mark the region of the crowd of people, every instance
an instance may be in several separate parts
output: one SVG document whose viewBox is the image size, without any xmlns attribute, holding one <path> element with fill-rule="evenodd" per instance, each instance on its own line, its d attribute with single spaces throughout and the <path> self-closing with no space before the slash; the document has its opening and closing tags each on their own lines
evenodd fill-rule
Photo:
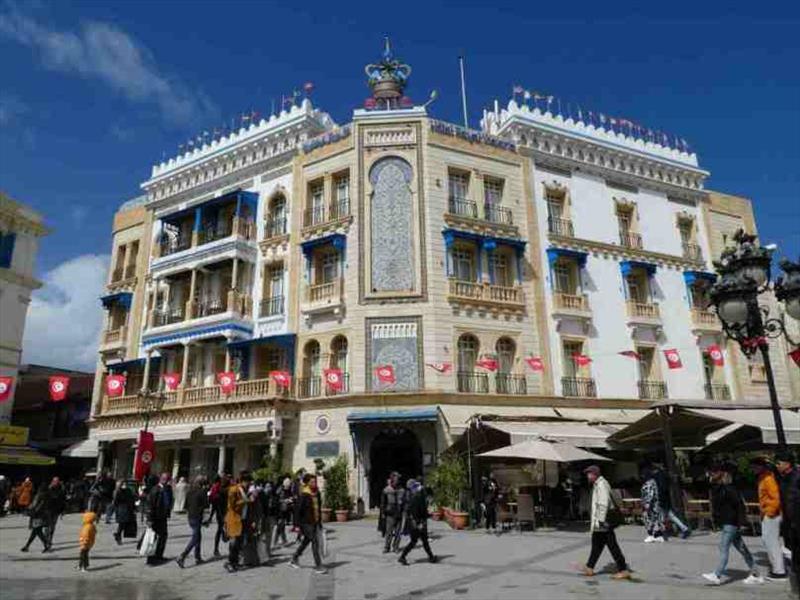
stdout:
<svg viewBox="0 0 800 600">
<path fill-rule="evenodd" d="M 13 486 L 0 475 L 0 508 L 28 514 L 30 534 L 21 551 L 27 553 L 38 538 L 44 552 L 51 552 L 58 522 L 78 493 L 83 504 L 82 526 L 79 537 L 79 571 L 88 569 L 90 552 L 96 538 L 98 521 L 117 522 L 111 536 L 121 546 L 125 539 L 137 540 L 137 548 L 150 566 L 166 563 L 164 553 L 169 534 L 169 523 L 173 514 L 185 515 L 192 535 L 184 549 L 173 561 L 182 569 L 191 555 L 196 565 L 203 564 L 203 531 L 213 525 L 213 556 L 222 559 L 221 544 L 228 543 L 224 569 L 231 573 L 273 560 L 275 548 L 296 545 L 288 566 L 299 569 L 302 555 L 310 545 L 316 573 L 327 574 L 323 561 L 327 547 L 322 515 L 322 499 L 316 475 L 301 470 L 294 476 L 284 475 L 272 481 L 254 479 L 250 472 L 242 470 L 236 478 L 224 473 L 211 481 L 200 475 L 190 483 L 183 478 L 173 483 L 169 474 L 147 476 L 140 485 L 123 480 L 115 481 L 104 472 L 85 486 L 66 485 L 57 477 L 35 489 L 30 477 Z M 769 571 L 761 573 L 741 532 L 748 523 L 741 487 L 736 487 L 737 465 L 720 462 L 707 468 L 713 524 L 720 530 L 719 557 L 716 569 L 702 575 L 708 583 L 718 585 L 725 582 L 731 547 L 740 553 L 750 573 L 743 583 L 756 584 L 787 579 L 786 557 L 790 557 L 793 571 L 800 574 L 800 470 L 789 453 L 778 452 L 773 463 L 762 457 L 751 458 L 750 467 L 756 477 L 761 539 L 769 561 Z M 408 566 L 407 557 L 420 541 L 430 563 L 438 560 L 431 548 L 427 527 L 430 493 L 418 479 L 410 478 L 402 483 L 400 473 L 392 472 L 380 497 L 378 527 L 383 539 L 383 553 L 399 553 L 398 562 Z M 590 487 L 589 524 L 592 551 L 581 572 L 591 578 L 602 553 L 607 547 L 617 567 L 613 579 L 629 579 L 632 573 L 615 534 L 616 528 L 625 522 L 621 500 L 595 464 L 583 470 Z M 644 543 L 664 543 L 671 529 L 685 540 L 692 532 L 673 508 L 670 479 L 658 464 L 640 464 L 642 515 L 645 531 Z M 497 507 L 501 492 L 498 482 L 491 473 L 481 479 L 480 508 L 487 532 L 497 528 Z"/>
</svg>

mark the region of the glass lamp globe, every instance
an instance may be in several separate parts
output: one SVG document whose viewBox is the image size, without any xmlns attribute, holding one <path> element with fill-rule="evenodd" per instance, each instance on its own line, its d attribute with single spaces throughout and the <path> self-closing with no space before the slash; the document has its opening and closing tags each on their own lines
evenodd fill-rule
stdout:
<svg viewBox="0 0 800 600">
<path fill-rule="evenodd" d="M 732 324 L 741 324 L 746 323 L 748 314 L 748 309 L 746 301 L 740 297 L 731 296 L 721 301 L 718 306 L 718 315 L 726 322 Z"/>
<path fill-rule="evenodd" d="M 796 320 L 800 320 L 800 291 L 794 297 L 787 299 L 785 303 L 786 311 L 792 318 Z"/>
<path fill-rule="evenodd" d="M 768 270 L 761 265 L 757 264 L 749 264 L 742 267 L 740 273 L 754 280 L 757 286 L 760 287 L 764 286 L 767 282 L 768 278 Z"/>
</svg>

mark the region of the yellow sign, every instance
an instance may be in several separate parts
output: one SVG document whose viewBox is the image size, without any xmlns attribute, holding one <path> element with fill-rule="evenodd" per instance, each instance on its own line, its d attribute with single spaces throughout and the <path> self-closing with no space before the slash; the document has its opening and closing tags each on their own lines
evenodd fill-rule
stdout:
<svg viewBox="0 0 800 600">
<path fill-rule="evenodd" d="M 25 427 L 12 426 L 8 425 L 0 425 L 0 445 L 13 446 L 24 446 L 28 443 L 29 428 Z"/>
</svg>

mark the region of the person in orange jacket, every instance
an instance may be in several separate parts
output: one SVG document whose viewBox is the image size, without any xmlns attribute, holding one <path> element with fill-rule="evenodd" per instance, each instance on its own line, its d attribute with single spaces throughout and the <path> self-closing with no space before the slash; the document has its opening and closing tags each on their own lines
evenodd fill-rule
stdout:
<svg viewBox="0 0 800 600">
<path fill-rule="evenodd" d="M 782 580 L 787 578 L 782 549 L 782 544 L 780 536 L 782 517 L 779 486 L 777 480 L 766 459 L 757 456 L 750 461 L 751 468 L 758 478 L 758 494 L 759 506 L 762 519 L 761 530 L 762 541 L 767 552 L 771 568 L 767 578 L 773 580 Z"/>
<path fill-rule="evenodd" d="M 95 523 L 97 519 L 97 514 L 91 511 L 88 511 L 83 514 L 82 519 L 83 524 L 80 531 L 79 538 L 79 545 L 80 549 L 79 562 L 77 569 L 82 572 L 87 572 L 89 565 L 89 552 L 95 543 L 96 533 L 96 527 Z"/>
</svg>

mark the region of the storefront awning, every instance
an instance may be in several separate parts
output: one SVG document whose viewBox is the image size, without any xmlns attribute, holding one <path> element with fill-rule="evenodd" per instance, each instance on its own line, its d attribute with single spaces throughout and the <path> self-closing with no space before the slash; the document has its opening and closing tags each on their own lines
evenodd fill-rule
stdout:
<svg viewBox="0 0 800 600">
<path fill-rule="evenodd" d="M 555 419 L 560 418 L 553 408 L 545 407 L 532 407 L 500 406 L 494 407 L 489 410 L 483 410 L 479 407 L 460 405 L 440 405 L 439 409 L 444 417 L 451 435 L 456 436 L 463 434 L 468 427 L 469 422 L 472 417 L 479 416 L 517 417 Z"/>
<path fill-rule="evenodd" d="M 0 464 L 9 465 L 49 466 L 55 464 L 55 458 L 40 453 L 34 449 L 26 446 L 0 446 Z"/>
<path fill-rule="evenodd" d="M 153 434 L 155 442 L 183 440 L 190 439 L 194 431 L 201 426 L 193 422 L 192 424 L 168 425 L 153 427 L 149 429 Z"/>
<path fill-rule="evenodd" d="M 107 442 L 127 440 L 137 440 L 140 428 L 127 428 L 125 429 L 114 429 L 92 430 L 89 439 L 94 439 L 100 442 Z"/>
<path fill-rule="evenodd" d="M 620 269 L 623 276 L 624 277 L 628 276 L 633 269 L 642 269 L 650 276 L 654 275 L 658 266 L 656 264 L 638 261 L 629 261 L 627 260 L 620 262 Z"/>
<path fill-rule="evenodd" d="M 230 342 L 226 345 L 233 350 L 241 349 L 256 345 L 268 344 L 275 345 L 291 350 L 294 348 L 296 338 L 296 334 L 284 334 L 278 335 L 266 336 L 232 342 Z"/>
<path fill-rule="evenodd" d="M 588 253 L 579 251 L 559 248 L 548 248 L 546 251 L 548 261 L 551 266 L 560 258 L 565 258 L 575 260 L 580 268 L 585 267 L 587 261 Z"/>
<path fill-rule="evenodd" d="M 121 292 L 102 296 L 100 299 L 103 308 L 107 309 L 111 308 L 114 304 L 118 304 L 126 309 L 130 309 L 133 296 L 133 294 L 129 292 Z"/>
<path fill-rule="evenodd" d="M 554 409 L 558 416 L 568 419 L 600 424 L 629 424 L 634 422 L 651 412 L 647 409 L 608 409 L 586 408 L 563 408 L 559 407 Z"/>
<path fill-rule="evenodd" d="M 68 447 L 61 452 L 61 457 L 80 458 L 95 458 L 98 456 L 99 448 L 98 440 L 95 438 L 90 438 L 76 443 Z"/>
<path fill-rule="evenodd" d="M 405 410 L 397 409 L 392 409 L 380 411 L 360 411 L 352 412 L 348 415 L 347 420 L 351 425 L 356 424 L 391 422 L 430 421 L 438 421 L 438 408 L 433 406 L 414 409 Z"/>
<path fill-rule="evenodd" d="M 210 436 L 236 434 L 251 433 L 259 433 L 266 434 L 267 428 L 267 418 L 260 418 L 258 419 L 252 419 L 236 421 L 232 421 L 204 424 L 203 429 L 204 435 Z"/>
<path fill-rule="evenodd" d="M 501 431 L 509 435 L 511 444 L 516 444 L 529 439 L 540 438 L 562 442 L 585 448 L 608 448 L 607 438 L 618 430 L 619 426 L 599 425 L 591 425 L 582 422 L 564 421 L 557 422 L 547 421 L 484 421 L 482 425 Z"/>
</svg>

